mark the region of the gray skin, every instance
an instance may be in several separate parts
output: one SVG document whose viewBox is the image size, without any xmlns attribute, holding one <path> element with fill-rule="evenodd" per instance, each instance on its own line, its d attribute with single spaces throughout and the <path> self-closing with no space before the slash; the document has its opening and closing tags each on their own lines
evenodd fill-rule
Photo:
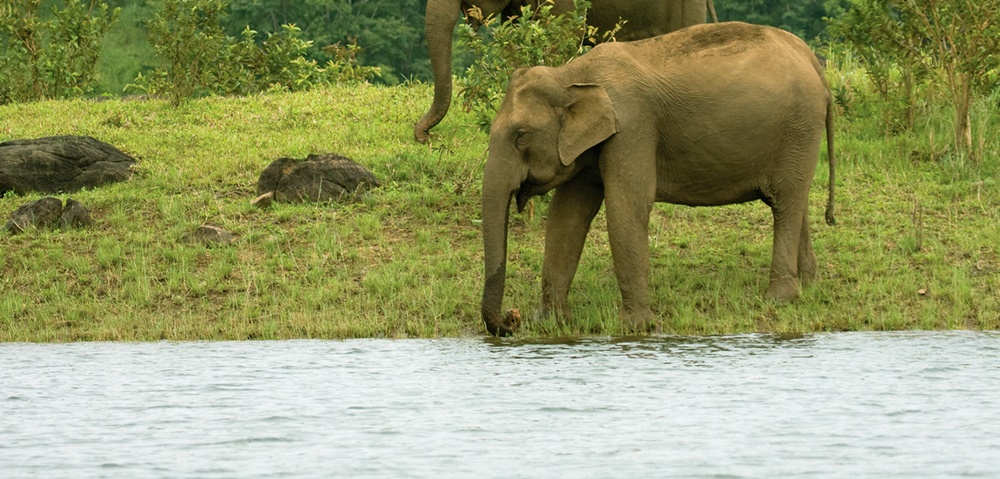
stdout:
<svg viewBox="0 0 1000 479">
<path fill-rule="evenodd" d="M 476 22 L 466 13 L 477 6 L 482 12 L 484 18 L 498 14 L 506 18 L 520 14 L 521 7 L 527 5 L 537 8 L 540 0 L 428 0 L 425 18 L 425 29 L 434 82 L 434 97 L 431 107 L 414 126 L 414 134 L 417 141 L 426 142 L 430 130 L 444 118 L 450 106 L 452 94 L 452 38 L 454 28 L 460 16 L 465 15 L 474 26 Z M 686 26 L 704 23 L 706 18 L 706 0 L 592 0 L 587 22 L 603 31 L 613 29 L 620 19 L 628 20 L 616 36 L 619 41 L 642 39 L 677 30 Z M 564 13 L 574 10 L 573 0 L 553 0 L 553 13 Z"/>
<path fill-rule="evenodd" d="M 694 206 L 716 206 L 760 200 L 773 209 L 774 239 L 767 298 L 786 301 L 798 296 L 801 281 L 813 279 L 817 269 L 808 223 L 808 196 L 825 128 L 830 162 L 830 180 L 826 219 L 833 225 L 834 161 L 831 96 L 821 68 L 808 46 L 795 36 L 779 29 L 736 22 L 695 26 L 663 36 L 634 42 L 603 44 L 565 66 L 524 69 L 515 72 L 490 133 L 490 147 L 484 175 L 482 209 L 485 269 L 482 314 L 489 333 L 507 336 L 518 327 L 513 314 L 500 315 L 505 279 L 509 206 L 515 198 L 520 210 L 531 197 L 555 190 L 549 206 L 542 277 L 542 315 L 555 314 L 564 321 L 571 317 L 567 296 L 591 222 L 604 203 L 615 272 L 621 293 L 620 315 L 624 327 L 637 332 L 648 331 L 656 320 L 648 299 L 649 257 L 648 222 L 654 201 Z"/>
</svg>

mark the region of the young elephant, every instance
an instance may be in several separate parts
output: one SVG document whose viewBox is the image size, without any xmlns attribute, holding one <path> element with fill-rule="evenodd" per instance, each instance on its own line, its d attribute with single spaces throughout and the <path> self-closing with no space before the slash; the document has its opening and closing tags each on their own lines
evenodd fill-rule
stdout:
<svg viewBox="0 0 1000 479">
<path fill-rule="evenodd" d="M 648 301 L 649 254 L 648 221 L 654 201 L 696 206 L 714 206 L 761 200 L 773 209 L 774 245 L 767 297 L 789 301 L 798 295 L 800 283 L 815 276 L 817 265 L 811 244 L 808 220 L 808 193 L 817 163 L 824 127 L 827 135 L 830 176 L 827 222 L 833 224 L 834 153 L 831 96 L 821 68 L 808 46 L 792 34 L 775 28 L 738 23 L 696 25 L 664 36 L 634 42 L 602 44 L 573 62 L 559 68 L 537 67 L 515 72 L 491 130 L 489 152 L 484 176 L 482 213 L 485 254 L 485 281 L 481 310 L 487 329 L 494 335 L 508 335 L 518 326 L 512 316 L 500 316 L 505 279 L 508 213 L 512 197 L 520 210 L 529 198 L 555 189 L 548 213 L 542 282 L 542 312 L 569 318 L 567 295 L 592 220 L 604 202 L 615 272 L 622 296 L 620 315 L 626 328 L 648 330 L 655 318 Z"/>
</svg>

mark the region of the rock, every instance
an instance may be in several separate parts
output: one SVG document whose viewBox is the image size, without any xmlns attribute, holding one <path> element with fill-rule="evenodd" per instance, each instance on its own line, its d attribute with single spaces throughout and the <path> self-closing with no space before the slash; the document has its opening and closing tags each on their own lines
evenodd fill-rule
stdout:
<svg viewBox="0 0 1000 479">
<path fill-rule="evenodd" d="M 5 227 L 11 234 L 17 234 L 23 232 L 32 227 L 39 229 L 70 228 L 78 228 L 92 225 L 88 210 L 81 203 L 68 198 L 65 207 L 59 198 L 46 197 L 23 205 L 13 212 Z"/>
<path fill-rule="evenodd" d="M 379 181 L 370 170 L 348 158 L 334 154 L 310 155 L 302 160 L 280 158 L 272 163 L 260 174 L 257 191 L 258 196 L 257 205 L 264 195 L 272 193 L 271 200 L 281 202 L 304 202 L 309 201 L 322 202 L 339 200 L 347 196 L 354 196 L 379 185 Z"/>
<path fill-rule="evenodd" d="M 231 244 L 234 240 L 234 236 L 227 231 L 219 227 L 212 225 L 203 225 L 190 234 L 186 235 L 186 239 L 189 241 L 202 244 L 206 246 L 221 245 L 225 246 Z"/>
<path fill-rule="evenodd" d="M 272 199 L 282 178 L 292 170 L 299 162 L 291 158 L 279 158 L 266 167 L 259 177 L 257 189 L 258 197 L 271 193 Z"/>
<path fill-rule="evenodd" d="M 23 232 L 32 227 L 39 228 L 50 227 L 58 222 L 61 213 L 63 209 L 62 201 L 53 197 L 46 197 L 39 200 L 30 202 L 23 205 L 13 212 L 10 220 L 6 223 L 6 228 L 11 234 L 15 234 Z"/>
<path fill-rule="evenodd" d="M 82 204 L 75 200 L 71 199 L 67 199 L 65 205 L 59 218 L 59 227 L 64 229 L 90 227 L 92 223 L 88 210 Z"/>
<path fill-rule="evenodd" d="M 56 136 L 29 140 L 13 140 L 0 143 L 0 194 L 11 191 L 21 195 L 33 191 L 48 193 L 71 192 L 86 188 L 93 188 L 106 184 L 127 180 L 131 175 L 131 166 L 135 163 L 135 159 L 108 144 L 87 136 Z"/>
</svg>

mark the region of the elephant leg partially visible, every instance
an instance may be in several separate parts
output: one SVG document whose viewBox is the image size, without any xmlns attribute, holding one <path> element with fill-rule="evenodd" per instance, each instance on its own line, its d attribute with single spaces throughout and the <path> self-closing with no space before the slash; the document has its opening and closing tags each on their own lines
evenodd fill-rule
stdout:
<svg viewBox="0 0 1000 479">
<path fill-rule="evenodd" d="M 652 206 L 655 196 L 655 166 L 651 160 L 648 164 L 633 164 L 628 168 L 619 167 L 623 163 L 629 163 L 618 158 L 610 159 L 612 155 L 608 154 L 608 161 L 601 161 L 611 167 L 602 167 L 605 187 L 605 201 L 609 239 L 616 276 L 622 297 L 622 305 L 619 312 L 623 327 L 634 332 L 646 332 L 654 327 L 656 318 L 650 307 L 649 298 L 649 270 L 650 264 L 648 226 Z M 629 148 L 628 155 L 640 158 L 654 158 L 653 152 L 641 152 L 642 147 Z"/>
<path fill-rule="evenodd" d="M 798 296 L 800 287 L 798 263 L 800 256 L 800 247 L 803 240 L 802 235 L 803 228 L 808 228 L 803 211 L 808 205 L 806 195 L 790 192 L 771 200 L 774 223 L 774 234 L 769 286 L 766 292 L 766 297 L 782 301 L 791 301 Z"/>
<path fill-rule="evenodd" d="M 811 240 L 810 226 L 808 219 L 808 208 L 805 208 L 803 214 L 802 225 L 799 244 L 797 265 L 799 278 L 802 284 L 807 284 L 815 279 L 817 272 L 817 262 L 812 245 Z"/>
<path fill-rule="evenodd" d="M 560 321 L 568 321 L 572 318 L 568 302 L 568 291 L 576 272 L 586 237 L 593 220 L 600 208 L 603 201 L 603 191 L 588 175 L 582 175 L 557 188 L 550 203 L 546 228 L 546 235 L 542 276 L 542 315 L 555 314 Z"/>
<path fill-rule="evenodd" d="M 667 31 L 672 32 L 688 26 L 702 24 L 706 22 L 707 8 L 707 0 L 676 0 L 668 3 L 669 12 L 669 23 L 667 26 Z"/>
</svg>

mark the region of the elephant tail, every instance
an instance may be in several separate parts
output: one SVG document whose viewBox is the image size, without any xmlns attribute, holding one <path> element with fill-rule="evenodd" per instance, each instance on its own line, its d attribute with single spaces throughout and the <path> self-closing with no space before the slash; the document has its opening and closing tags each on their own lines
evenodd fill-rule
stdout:
<svg viewBox="0 0 1000 479">
<path fill-rule="evenodd" d="M 835 188 L 835 164 L 834 141 L 834 114 L 835 110 L 832 95 L 828 95 L 828 101 L 826 117 L 827 148 L 828 152 L 829 172 L 828 200 L 825 214 L 825 218 L 828 225 L 836 225 L 836 220 L 834 214 L 835 204 L 834 206 Z"/>
</svg>

